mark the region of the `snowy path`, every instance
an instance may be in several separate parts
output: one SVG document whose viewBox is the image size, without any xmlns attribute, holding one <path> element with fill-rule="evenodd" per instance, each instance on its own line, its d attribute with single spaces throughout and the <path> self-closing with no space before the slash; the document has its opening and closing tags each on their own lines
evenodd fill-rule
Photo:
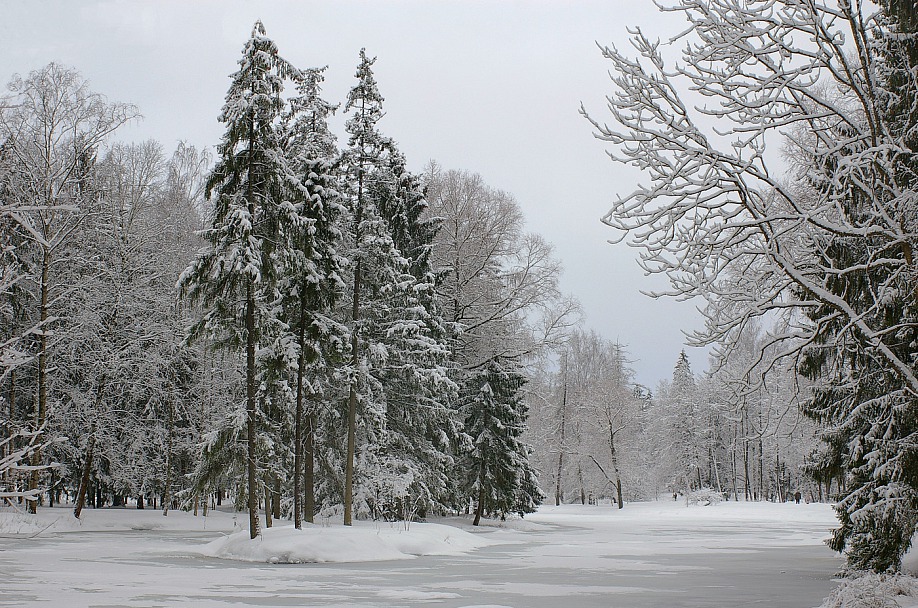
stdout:
<svg viewBox="0 0 918 608">
<path fill-rule="evenodd" d="M 419 558 L 414 560 L 347 564 L 266 565 L 236 562 L 190 556 L 188 546 L 214 539 L 216 532 L 161 530 L 67 532 L 28 540 L 0 539 L 0 606 L 29 606 L 49 602 L 72 608 L 83 606 L 381 606 L 510 606 L 515 608 L 600 607 L 640 608 L 757 606 L 807 608 L 818 606 L 834 586 L 832 575 L 841 565 L 840 559 L 820 543 L 833 521 L 830 509 L 824 505 L 723 504 L 713 507 L 687 507 L 664 503 L 629 505 L 623 512 L 604 507 L 546 507 L 513 528 L 480 532 L 502 542 L 461 556 Z"/>
</svg>

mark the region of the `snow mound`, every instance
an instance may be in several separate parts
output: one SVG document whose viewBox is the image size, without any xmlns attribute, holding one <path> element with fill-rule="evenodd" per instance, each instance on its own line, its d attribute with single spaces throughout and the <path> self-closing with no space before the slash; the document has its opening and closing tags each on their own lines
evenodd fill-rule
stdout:
<svg viewBox="0 0 918 608">
<path fill-rule="evenodd" d="M 22 513 L 0 510 L 0 535 L 5 536 L 33 535 L 41 532 L 51 524 L 41 521 L 34 517 Z"/>
<path fill-rule="evenodd" d="M 44 510 L 49 512 L 42 512 L 38 515 L 30 514 L 17 510 L 0 509 L 0 536 L 27 537 L 36 536 L 45 532 L 69 531 L 79 527 L 79 522 L 74 518 L 61 510 Z"/>
<path fill-rule="evenodd" d="M 369 522 L 351 527 L 338 526 L 328 527 L 305 524 L 301 530 L 286 526 L 264 529 L 258 538 L 250 540 L 248 531 L 240 531 L 194 549 L 194 553 L 210 557 L 252 562 L 285 563 L 361 562 L 412 559 L 424 555 L 458 555 L 495 543 L 451 526 L 426 523 L 414 523 L 407 529 L 401 524 L 378 526 Z"/>
<path fill-rule="evenodd" d="M 910 576 L 898 574 L 877 574 L 869 573 L 846 579 L 841 584 L 822 604 L 821 608 L 893 608 L 918 607 L 918 579 Z"/>
</svg>

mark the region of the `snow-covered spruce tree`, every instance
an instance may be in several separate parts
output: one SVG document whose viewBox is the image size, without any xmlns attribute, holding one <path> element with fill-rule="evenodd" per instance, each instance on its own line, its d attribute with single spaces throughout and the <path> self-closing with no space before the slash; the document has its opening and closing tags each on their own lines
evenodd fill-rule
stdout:
<svg viewBox="0 0 918 608">
<path fill-rule="evenodd" d="M 840 506 L 841 525 L 831 545 L 846 548 L 851 567 L 896 568 L 914 533 L 917 512 L 914 441 L 918 380 L 914 351 L 918 329 L 915 249 L 918 243 L 913 137 L 917 85 L 911 65 L 913 7 L 901 2 L 885 2 L 889 15 L 870 4 L 841 2 L 834 6 L 785 0 L 681 0 L 668 10 L 683 14 L 689 22 L 680 63 L 671 69 L 660 45 L 638 32 L 632 40 L 642 59 L 633 59 L 607 47 L 616 89 L 608 105 L 619 127 L 592 121 L 599 138 L 615 145 L 614 159 L 647 168 L 651 182 L 618 201 L 604 220 L 643 249 L 642 262 L 647 271 L 669 275 L 674 296 L 705 298 L 706 328 L 693 338 L 702 345 L 720 340 L 727 354 L 748 323 L 763 316 L 781 319 L 768 341 L 777 357 L 803 353 L 802 370 L 820 383 L 806 411 L 828 425 L 828 440 L 842 452 L 841 465 L 848 473 Z M 791 176 L 765 152 L 776 141 L 782 141 Z M 700 103 L 688 103 L 685 91 L 692 91 Z"/>
<path fill-rule="evenodd" d="M 378 288 L 390 283 L 393 277 L 375 273 L 369 267 L 375 260 L 381 263 L 383 273 L 392 269 L 392 264 L 404 260 L 395 256 L 395 249 L 384 221 L 379 215 L 369 196 L 370 176 L 383 159 L 387 151 L 387 143 L 375 126 L 383 116 L 382 107 L 383 98 L 379 92 L 372 70 L 375 59 L 368 58 L 362 48 L 356 75 L 357 83 L 349 92 L 344 111 L 353 113 L 346 123 L 346 130 L 349 135 L 348 148 L 344 151 L 342 161 L 344 178 L 348 185 L 349 233 L 351 272 L 349 294 L 351 334 L 350 339 L 350 367 L 348 371 L 348 390 L 346 426 L 345 477 L 343 503 L 345 525 L 352 525 L 353 512 L 358 394 L 361 389 L 368 391 L 367 358 L 362 351 L 361 337 L 367 333 L 365 327 L 367 320 L 362 314 L 362 298 L 366 297 L 365 291 L 374 285 L 364 285 L 370 277 L 377 281 Z M 370 397 L 366 391 L 363 398 L 365 413 L 369 415 L 368 408 Z"/>
<path fill-rule="evenodd" d="M 376 126 L 382 115 L 382 99 L 373 76 L 371 59 L 362 50 L 355 88 L 350 91 L 345 110 L 351 113 L 346 125 L 350 140 L 342 156 L 342 173 L 346 178 L 350 216 L 348 236 L 351 281 L 346 294 L 350 310 L 351 335 L 344 493 L 345 523 L 350 525 L 356 506 L 374 516 L 409 517 L 411 512 L 438 504 L 447 482 L 443 471 L 449 459 L 444 453 L 451 428 L 455 428 L 445 404 L 455 389 L 443 366 L 448 356 L 436 310 L 428 257 L 434 222 L 422 218 L 425 203 L 417 181 L 405 168 L 404 159 L 391 140 L 380 134 Z M 362 431 L 359 479 L 355 471 L 358 405 Z"/>
<path fill-rule="evenodd" d="M 466 491 L 476 502 L 474 525 L 479 525 L 481 518 L 488 513 L 504 517 L 510 513 L 526 514 L 534 511 L 543 498 L 535 472 L 529 464 L 530 448 L 520 440 L 525 428 L 528 411 L 520 393 L 526 379 L 516 371 L 513 362 L 505 360 L 492 360 L 465 382 L 461 402 L 465 423 L 465 431 L 471 438 L 472 448 L 466 457 Z"/>
<path fill-rule="evenodd" d="M 177 286 L 191 301 L 202 305 L 203 315 L 190 329 L 190 338 L 213 337 L 215 345 L 233 349 L 244 348 L 246 376 L 245 396 L 246 480 L 250 535 L 253 539 L 259 532 L 256 449 L 259 417 L 256 353 L 260 345 L 269 344 L 272 338 L 265 330 L 278 328 L 274 307 L 278 279 L 291 241 L 303 223 L 294 204 L 285 198 L 293 172 L 287 162 L 277 127 L 283 112 L 284 102 L 281 96 L 286 79 L 299 78 L 300 72 L 279 56 L 275 43 L 267 37 L 262 22 L 256 22 L 232 80 L 220 118 L 228 127 L 218 150 L 218 161 L 207 182 L 206 196 L 213 201 L 212 226 L 202 234 L 209 244 L 182 274 Z"/>
<path fill-rule="evenodd" d="M 312 523 L 315 510 L 315 457 L 318 398 L 322 391 L 321 370 L 327 369 L 327 361 L 336 354 L 346 337 L 346 329 L 335 322 L 331 313 L 343 289 L 342 270 L 346 263 L 339 254 L 342 237 L 338 222 L 344 213 L 336 186 L 337 175 L 331 161 L 336 154 L 335 138 L 328 128 L 327 119 L 336 107 L 321 99 L 321 87 L 324 77 L 324 68 L 305 70 L 296 95 L 291 101 L 291 112 L 285 119 L 286 154 L 299 182 L 292 199 L 300 216 L 305 220 L 299 232 L 293 235 L 293 244 L 280 288 L 281 304 L 288 331 L 295 341 L 296 359 L 294 387 L 295 395 L 294 427 L 293 508 L 295 527 L 300 529 L 303 516 Z"/>
<path fill-rule="evenodd" d="M 700 489 L 703 485 L 700 460 L 698 452 L 700 441 L 696 427 L 699 410 L 697 385 L 686 352 L 682 349 L 674 367 L 672 383 L 669 388 L 668 401 L 672 438 L 672 447 L 675 466 L 673 483 L 675 487 L 680 487 L 687 496 L 694 489 Z"/>
<path fill-rule="evenodd" d="M 457 388 L 447 371 L 450 354 L 447 339 L 448 333 L 441 315 L 435 285 L 437 274 L 431 267 L 430 255 L 440 219 L 426 215 L 427 204 L 419 179 L 408 171 L 402 155 L 390 141 L 387 162 L 379 169 L 368 190 L 389 229 L 394 245 L 408 263 L 398 284 L 386 294 L 387 314 L 377 321 L 375 341 L 386 347 L 386 357 L 374 373 L 383 387 L 385 400 L 385 432 L 376 451 L 375 510 L 389 517 L 410 519 L 413 513 L 423 514 L 447 508 L 448 472 L 453 463 L 452 450 L 459 433 L 459 425 L 454 407 Z"/>
<path fill-rule="evenodd" d="M 891 0 L 882 3 L 888 13 L 876 19 L 875 39 L 867 37 L 863 43 L 877 55 L 868 66 L 873 70 L 878 99 L 876 127 L 884 130 L 883 137 L 866 137 L 851 141 L 851 128 L 837 129 L 849 141 L 827 161 L 818 157 L 824 164 L 806 172 L 813 192 L 837 200 L 840 215 L 861 227 L 872 224 L 877 213 L 890 213 L 911 236 L 892 241 L 884 235 L 826 235 L 818 240 L 824 263 L 847 271 L 826 275 L 821 287 L 844 301 L 872 327 L 882 328 L 885 348 L 914 371 L 918 370 L 918 267 L 914 258 L 918 225 L 918 134 L 918 9 L 908 3 Z M 836 512 L 841 523 L 829 543 L 834 550 L 846 552 L 850 568 L 878 571 L 897 570 L 918 526 L 918 451 L 914 439 L 918 433 L 918 391 L 876 351 L 879 345 L 862 331 L 846 332 L 848 321 L 836 314 L 830 302 L 807 312 L 817 328 L 813 346 L 806 349 L 801 371 L 816 382 L 812 400 L 805 404 L 806 413 L 826 425 L 823 461 L 830 470 L 838 462 L 848 474 Z M 873 148 L 892 141 L 897 146 L 877 156 Z M 847 172 L 841 166 L 852 161 L 859 165 L 855 171 Z M 864 161 L 884 162 L 880 172 Z M 891 263 L 875 265 L 874 260 L 887 258 Z M 844 348 L 825 348 L 839 342 Z M 801 299 L 810 295 L 801 289 Z"/>
</svg>

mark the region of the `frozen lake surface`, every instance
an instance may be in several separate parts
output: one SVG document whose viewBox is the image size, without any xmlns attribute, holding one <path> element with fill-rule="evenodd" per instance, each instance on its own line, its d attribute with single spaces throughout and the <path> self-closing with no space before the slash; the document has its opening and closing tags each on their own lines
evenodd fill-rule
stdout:
<svg viewBox="0 0 918 608">
<path fill-rule="evenodd" d="M 154 510 L 87 510 L 82 527 L 69 523 L 65 510 L 44 510 L 44 518 L 62 518 L 58 524 L 33 538 L 5 534 L 0 540 L 0 606 L 29 606 L 50 603 L 67 607 L 178 606 L 409 606 L 549 608 L 737 607 L 754 606 L 809 608 L 818 606 L 837 584 L 833 579 L 843 561 L 822 543 L 835 521 L 829 505 L 738 503 L 686 507 L 683 502 L 632 503 L 620 511 L 607 505 L 546 507 L 525 519 L 474 531 L 495 543 L 460 555 L 419 557 L 412 560 L 322 564 L 275 564 L 240 562 L 196 555 L 196 549 L 233 529 L 233 515 L 213 512 L 202 531 L 202 518 L 172 511 L 167 519 Z M 405 529 L 402 524 L 376 524 L 379 533 Z M 464 519 L 441 521 L 471 530 Z M 328 542 L 335 542 L 334 526 L 328 527 Z"/>
</svg>

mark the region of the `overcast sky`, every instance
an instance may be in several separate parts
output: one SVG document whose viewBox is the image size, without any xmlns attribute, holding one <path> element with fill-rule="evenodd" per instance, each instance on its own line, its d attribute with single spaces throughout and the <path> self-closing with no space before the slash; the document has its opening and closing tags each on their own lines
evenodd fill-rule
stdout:
<svg viewBox="0 0 918 608">
<path fill-rule="evenodd" d="M 680 330 L 696 328 L 702 323 L 693 303 L 650 299 L 639 292 L 664 286 L 658 277 L 646 278 L 635 262 L 636 250 L 606 242 L 615 235 L 599 221 L 617 194 L 629 193 L 641 177 L 635 170 L 612 164 L 579 111 L 581 101 L 596 118 L 608 120 L 603 97 L 611 91 L 606 63 L 595 43 L 627 48 L 627 26 L 641 25 L 645 32 L 667 36 L 682 26 L 665 20 L 648 0 L 562 1 L 424 0 L 345 2 L 107 1 L 103 2 L 0 0 L 0 81 L 5 86 L 13 73 L 25 74 L 54 60 L 80 70 L 95 90 L 114 100 L 137 104 L 145 118 L 118 133 L 121 140 L 157 139 L 169 150 L 180 140 L 213 149 L 224 130 L 217 120 L 229 80 L 255 19 L 261 19 L 284 57 L 299 67 L 327 66 L 325 98 L 341 102 L 352 85 L 360 48 L 379 58 L 374 68 L 387 113 L 379 128 L 397 141 L 415 171 L 434 158 L 445 168 L 478 172 L 490 186 L 514 193 L 526 216 L 528 228 L 552 241 L 565 269 L 562 287 L 583 302 L 586 326 L 629 347 L 638 381 L 654 387 L 660 379 L 669 378 L 685 337 Z M 688 350 L 696 374 L 707 368 L 705 352 Z"/>
</svg>

